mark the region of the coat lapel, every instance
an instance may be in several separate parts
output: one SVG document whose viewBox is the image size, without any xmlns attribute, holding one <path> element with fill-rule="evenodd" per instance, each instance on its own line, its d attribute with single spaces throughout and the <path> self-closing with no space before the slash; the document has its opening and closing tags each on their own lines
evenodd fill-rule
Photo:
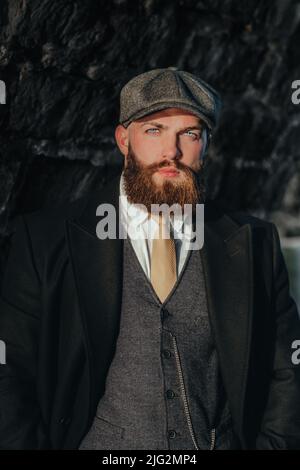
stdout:
<svg viewBox="0 0 300 470">
<path fill-rule="evenodd" d="M 90 382 L 91 392 L 90 396 L 89 419 L 93 419 L 96 407 L 104 387 L 104 382 L 114 351 L 116 339 L 118 335 L 121 304 L 122 278 L 122 238 L 100 240 L 96 233 L 96 226 L 100 219 L 96 214 L 97 207 L 102 203 L 109 203 L 118 209 L 119 185 L 119 176 L 111 181 L 104 189 L 96 191 L 89 199 L 83 211 L 77 219 L 67 221 L 67 226 L 69 250 L 78 293 L 83 326 L 85 330 L 88 345 L 90 364 Z"/>
<path fill-rule="evenodd" d="M 252 247 L 251 228 L 248 223 L 240 226 L 221 210 L 216 207 L 212 200 L 205 203 L 204 245 L 201 250 L 206 286 L 210 319 L 220 360 L 221 370 L 231 409 L 239 434 L 242 435 L 243 415 L 249 357 L 251 330 L 253 289 L 252 272 Z M 115 345 L 119 330 L 122 293 L 123 240 L 118 238 L 101 240 L 97 237 L 96 226 L 100 219 L 95 212 L 100 203 L 111 203 L 117 210 L 117 235 L 119 229 L 118 212 L 120 174 L 106 186 L 91 196 L 83 211 L 77 219 L 67 221 L 67 237 L 78 294 L 83 325 L 85 329 L 89 348 L 91 389 L 89 416 L 90 421 L 94 416 L 95 409 L 104 388 L 105 378 L 115 350 Z"/>
<path fill-rule="evenodd" d="M 236 429 L 239 435 L 243 437 L 243 418 L 249 359 L 252 322 L 253 282 L 252 235 L 250 223 L 240 226 L 225 214 L 215 209 L 213 203 L 207 203 L 205 207 L 204 243 L 201 253 L 205 277 L 210 318 L 216 341 L 216 345 L 220 361 L 221 371 Z"/>
</svg>

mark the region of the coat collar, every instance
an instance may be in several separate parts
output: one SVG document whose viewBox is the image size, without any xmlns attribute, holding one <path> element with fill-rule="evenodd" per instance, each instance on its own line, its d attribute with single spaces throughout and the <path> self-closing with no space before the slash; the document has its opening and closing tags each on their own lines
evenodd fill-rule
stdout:
<svg viewBox="0 0 300 470">
<path fill-rule="evenodd" d="M 253 291 L 252 254 L 252 236 L 250 224 L 239 225 L 217 205 L 212 201 L 206 201 L 204 209 L 204 245 L 201 251 L 207 294 L 209 314 L 220 362 L 222 374 L 237 432 L 242 436 L 243 415 L 250 347 Z M 106 375 L 113 355 L 119 328 L 122 288 L 122 270 L 123 240 L 119 238 L 100 240 L 96 234 L 96 226 L 100 218 L 95 214 L 100 203 L 113 204 L 118 215 L 120 174 L 102 189 L 97 191 L 90 196 L 81 214 L 75 219 L 66 219 L 67 240 L 75 278 L 83 321 L 89 346 L 90 356 L 91 399 L 90 408 L 90 420 L 94 413 L 103 389 L 103 377 L 99 371 Z M 117 234 L 119 229 L 119 222 L 117 217 Z"/>
</svg>

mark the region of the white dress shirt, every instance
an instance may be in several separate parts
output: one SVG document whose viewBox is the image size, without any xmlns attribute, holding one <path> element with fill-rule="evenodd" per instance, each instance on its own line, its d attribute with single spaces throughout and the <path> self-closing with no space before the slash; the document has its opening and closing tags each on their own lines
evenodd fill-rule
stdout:
<svg viewBox="0 0 300 470">
<path fill-rule="evenodd" d="M 124 186 L 123 172 L 120 181 L 120 201 L 121 223 L 124 228 L 126 235 L 130 240 L 138 259 L 145 273 L 150 281 L 151 252 L 152 248 L 152 240 L 154 232 L 158 227 L 157 221 L 153 218 L 148 216 L 148 212 L 144 209 L 136 204 L 131 204 L 128 200 Z M 174 214 L 173 218 L 170 217 L 170 232 L 174 239 L 176 251 L 177 277 L 178 278 L 184 264 L 189 251 L 189 245 L 191 238 L 192 225 L 186 215 L 183 216 Z M 182 230 L 183 219 L 184 221 L 184 234 Z"/>
</svg>

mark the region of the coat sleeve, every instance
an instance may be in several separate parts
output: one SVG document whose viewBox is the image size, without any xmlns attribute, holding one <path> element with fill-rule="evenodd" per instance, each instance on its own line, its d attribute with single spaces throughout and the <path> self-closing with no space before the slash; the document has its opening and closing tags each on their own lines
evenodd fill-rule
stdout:
<svg viewBox="0 0 300 470">
<path fill-rule="evenodd" d="M 0 366 L 0 449 L 38 449 L 51 448 L 47 435 L 46 427 L 43 422 L 37 396 L 37 374 L 38 340 L 41 309 L 41 285 L 39 277 L 34 261 L 32 246 L 24 217 L 18 215 L 15 220 L 14 229 L 10 243 L 8 255 L 1 284 L 0 297 L 0 338 L 5 347 L 5 361 Z"/>
<path fill-rule="evenodd" d="M 276 339 L 273 358 L 273 367 L 267 404 L 264 414 L 261 429 L 256 440 L 256 449 L 300 449 L 300 356 L 294 348 L 300 346 L 300 319 L 296 304 L 290 294 L 288 273 L 282 252 L 278 232 L 275 225 L 271 223 L 273 235 L 273 288 L 274 302 L 272 310 L 273 319 L 275 323 Z"/>
</svg>

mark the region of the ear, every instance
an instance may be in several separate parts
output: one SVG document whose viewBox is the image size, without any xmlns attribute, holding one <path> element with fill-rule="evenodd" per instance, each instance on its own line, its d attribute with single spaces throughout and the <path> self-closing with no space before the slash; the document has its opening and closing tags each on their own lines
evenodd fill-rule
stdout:
<svg viewBox="0 0 300 470">
<path fill-rule="evenodd" d="M 121 152 L 124 156 L 126 156 L 128 152 L 128 145 L 129 141 L 128 134 L 128 128 L 126 128 L 122 125 L 120 124 L 116 127 L 115 132 L 115 139 L 118 146 Z"/>
</svg>

